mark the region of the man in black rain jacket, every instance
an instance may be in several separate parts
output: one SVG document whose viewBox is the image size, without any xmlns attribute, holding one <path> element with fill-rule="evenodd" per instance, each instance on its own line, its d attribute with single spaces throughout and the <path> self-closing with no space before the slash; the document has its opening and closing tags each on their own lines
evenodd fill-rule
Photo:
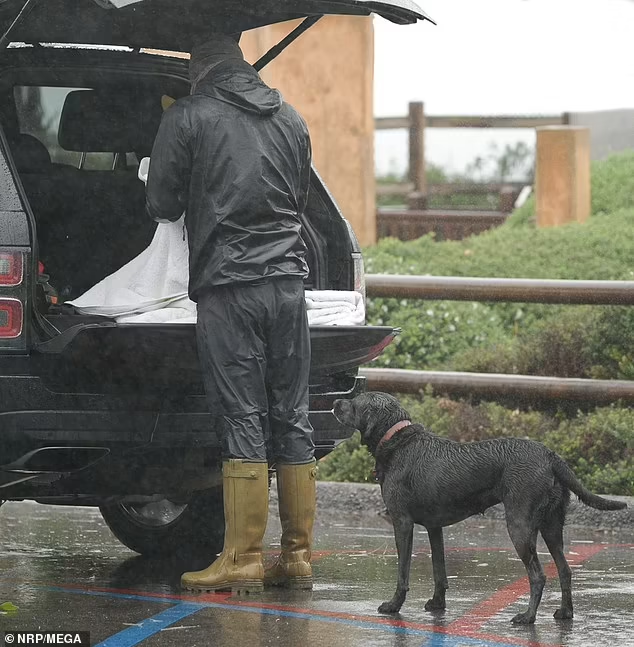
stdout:
<svg viewBox="0 0 634 647">
<path fill-rule="evenodd" d="M 300 217 L 306 207 L 311 165 L 311 146 L 306 124 L 296 111 L 283 101 L 279 92 L 265 85 L 253 67 L 245 62 L 236 39 L 218 34 L 193 49 L 190 64 L 191 95 L 178 100 L 165 112 L 152 150 L 146 197 L 146 211 L 155 221 L 176 221 L 184 211 L 190 254 L 189 294 L 198 305 L 197 342 L 208 402 L 222 438 L 225 538 L 223 554 L 206 570 L 182 574 L 183 588 L 199 591 L 259 591 L 266 584 L 312 589 L 311 548 L 315 501 L 315 466 L 312 428 L 308 419 L 308 379 L 310 363 L 310 339 L 305 306 L 303 280 L 308 274 Z M 262 542 L 268 517 L 268 460 L 276 464 L 282 528 L 281 554 L 275 565 L 263 573 Z"/>
</svg>

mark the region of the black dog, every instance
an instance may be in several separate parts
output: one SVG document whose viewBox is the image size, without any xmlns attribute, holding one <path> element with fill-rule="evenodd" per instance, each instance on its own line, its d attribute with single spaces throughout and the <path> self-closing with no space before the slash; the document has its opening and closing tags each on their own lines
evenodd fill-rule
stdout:
<svg viewBox="0 0 634 647">
<path fill-rule="evenodd" d="M 537 533 L 541 534 L 557 566 L 562 594 L 562 604 L 555 614 L 556 619 L 572 619 L 571 571 L 563 552 L 563 528 L 571 490 L 584 504 L 600 510 L 615 510 L 627 507 L 624 503 L 608 500 L 592 494 L 578 480 L 563 459 L 538 442 L 513 438 L 504 438 L 462 444 L 433 435 L 420 424 L 411 424 L 409 415 L 394 397 L 385 393 L 369 392 L 350 400 L 335 400 L 334 413 L 341 424 L 360 430 L 362 441 L 375 457 L 384 501 L 393 523 L 398 556 L 398 578 L 396 591 L 392 599 L 379 607 L 379 613 L 397 613 L 404 602 L 408 590 L 414 523 L 427 528 L 431 549 L 435 593 L 425 606 L 426 611 L 445 609 L 445 592 L 448 587 L 444 559 L 443 528 L 503 502 L 509 535 L 527 571 L 530 583 L 530 598 L 528 610 L 511 619 L 516 624 L 534 623 L 546 579 L 536 552 Z"/>
</svg>

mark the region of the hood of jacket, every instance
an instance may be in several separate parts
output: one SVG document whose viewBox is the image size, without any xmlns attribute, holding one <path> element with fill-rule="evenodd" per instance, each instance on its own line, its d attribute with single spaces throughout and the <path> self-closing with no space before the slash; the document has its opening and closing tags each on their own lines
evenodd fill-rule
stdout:
<svg viewBox="0 0 634 647">
<path fill-rule="evenodd" d="M 265 116 L 274 114 L 279 111 L 283 103 L 282 97 L 279 91 L 271 88 L 263 82 L 255 69 L 245 61 L 236 59 L 229 59 L 216 66 L 205 75 L 196 85 L 193 94 L 208 96 L 246 111 Z"/>
</svg>

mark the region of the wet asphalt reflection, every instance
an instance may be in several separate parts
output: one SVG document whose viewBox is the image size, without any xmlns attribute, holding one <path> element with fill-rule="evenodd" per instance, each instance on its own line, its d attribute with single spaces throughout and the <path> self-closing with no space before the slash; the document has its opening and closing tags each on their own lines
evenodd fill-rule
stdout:
<svg viewBox="0 0 634 647">
<path fill-rule="evenodd" d="M 445 613 L 429 614 L 422 609 L 433 588 L 429 551 L 425 530 L 419 529 L 415 535 L 410 592 L 399 617 L 379 616 L 376 608 L 394 592 L 397 559 L 390 523 L 378 516 L 360 518 L 321 514 L 315 530 L 315 586 L 312 592 L 267 591 L 263 594 L 240 598 L 224 595 L 186 595 L 180 591 L 179 580 L 182 570 L 206 566 L 200 562 L 187 564 L 141 558 L 117 542 L 95 509 L 75 507 L 50 507 L 28 502 L 5 504 L 0 510 L 0 604 L 10 602 L 19 608 L 14 611 L 0 611 L 0 642 L 2 631 L 91 631 L 92 644 L 119 647 L 145 645 L 277 647 L 313 646 L 336 647 L 457 647 L 522 645 L 532 647 L 634 646 L 634 538 L 629 532 L 605 532 L 569 527 L 566 532 L 566 546 L 573 573 L 574 621 L 555 621 L 552 616 L 559 603 L 558 580 L 544 545 L 540 543 L 540 555 L 549 579 L 534 627 L 514 627 L 509 620 L 526 606 L 528 589 L 524 568 L 512 549 L 503 522 L 473 518 L 445 531 L 449 588 Z M 272 559 L 279 542 L 279 522 L 272 514 L 266 536 L 267 560 Z"/>
</svg>

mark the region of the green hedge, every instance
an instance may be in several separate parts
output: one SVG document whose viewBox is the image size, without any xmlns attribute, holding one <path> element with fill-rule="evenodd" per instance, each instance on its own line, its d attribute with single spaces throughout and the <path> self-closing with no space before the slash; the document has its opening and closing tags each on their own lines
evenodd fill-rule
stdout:
<svg viewBox="0 0 634 647">
<path fill-rule="evenodd" d="M 571 279 L 598 279 L 613 280 L 634 278 L 632 247 L 634 243 L 634 203 L 605 217 L 592 216 L 586 223 L 575 223 L 555 228 L 514 227 L 506 224 L 483 233 L 458 241 L 435 241 L 433 235 L 429 234 L 413 241 L 402 241 L 392 238 L 381 239 L 376 245 L 363 251 L 367 273 L 461 276 Z"/>
</svg>

